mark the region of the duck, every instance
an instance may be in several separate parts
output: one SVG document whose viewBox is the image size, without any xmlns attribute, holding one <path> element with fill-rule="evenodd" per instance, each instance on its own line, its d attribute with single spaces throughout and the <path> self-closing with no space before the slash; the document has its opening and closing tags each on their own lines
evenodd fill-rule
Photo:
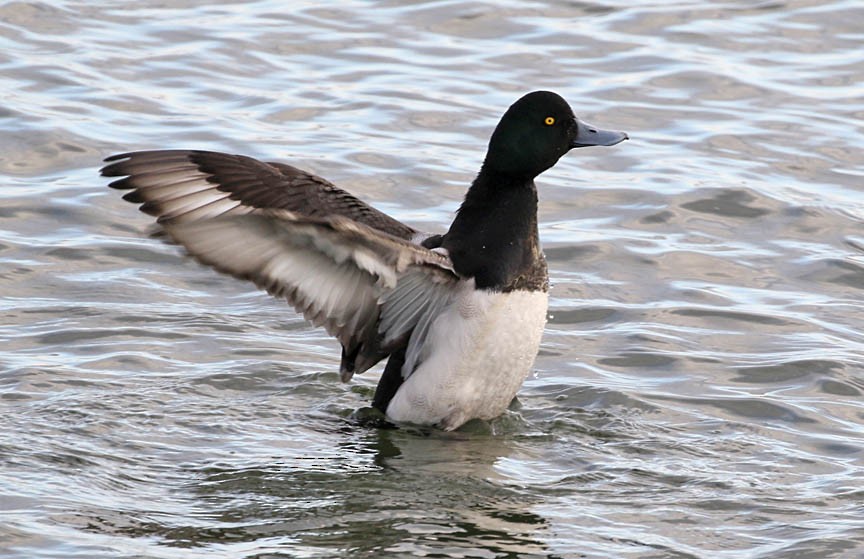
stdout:
<svg viewBox="0 0 864 559">
<path fill-rule="evenodd" d="M 389 421 L 453 431 L 472 419 L 492 420 L 506 411 L 533 367 L 547 318 L 549 282 L 547 265 L 539 242 L 537 177 L 574 148 L 615 145 L 630 138 L 625 132 L 598 129 L 577 118 L 569 104 L 558 93 L 536 90 L 521 97 L 506 110 L 491 135 L 484 160 L 446 233 L 424 233 L 378 210 L 325 179 L 288 164 L 211 151 L 177 149 L 127 152 L 106 157 L 100 175 L 115 178 L 109 187 L 127 191 L 123 198 L 155 218 L 159 226 L 195 260 L 224 274 L 250 281 L 276 298 L 284 299 L 315 326 L 321 326 L 341 344 L 340 379 L 345 383 L 387 358 L 371 402 Z"/>
</svg>

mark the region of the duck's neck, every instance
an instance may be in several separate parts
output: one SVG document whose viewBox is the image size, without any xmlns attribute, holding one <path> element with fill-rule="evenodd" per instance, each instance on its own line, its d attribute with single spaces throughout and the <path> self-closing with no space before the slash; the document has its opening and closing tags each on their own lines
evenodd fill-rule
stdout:
<svg viewBox="0 0 864 559">
<path fill-rule="evenodd" d="M 491 171 L 484 165 L 467 193 L 454 221 L 443 240 L 442 246 L 447 249 L 456 270 L 461 276 L 474 277 L 478 288 L 506 291 L 543 288 L 546 283 L 546 266 L 539 245 L 537 222 L 537 192 L 532 177 L 521 177 Z"/>
</svg>

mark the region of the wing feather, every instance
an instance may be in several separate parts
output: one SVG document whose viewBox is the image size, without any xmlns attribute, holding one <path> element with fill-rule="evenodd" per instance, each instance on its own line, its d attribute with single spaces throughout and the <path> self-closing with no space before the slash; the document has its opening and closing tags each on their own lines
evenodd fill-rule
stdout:
<svg viewBox="0 0 864 559">
<path fill-rule="evenodd" d="M 322 178 L 289 165 L 278 163 L 267 163 L 245 156 L 197 150 L 161 150 L 124 153 L 109 157 L 101 171 L 104 177 L 124 177 L 109 184 L 113 188 L 133 191 L 123 197 L 130 201 L 144 204 L 142 210 L 161 217 L 161 221 L 207 219 L 214 213 L 209 211 L 195 213 L 194 204 L 204 205 L 227 198 L 238 202 L 236 213 L 244 213 L 256 209 L 280 209 L 311 217 L 342 216 L 402 239 L 410 239 L 419 235 L 416 230 L 381 212 Z M 159 208 L 170 200 L 191 196 L 184 212 L 171 204 L 170 217 L 158 214 Z"/>
<path fill-rule="evenodd" d="M 410 376 L 423 360 L 423 351 L 430 326 L 446 307 L 452 304 L 457 294 L 456 282 L 435 274 L 422 273 L 418 270 L 411 270 L 401 278 L 396 288 L 383 294 L 380 301 L 381 307 L 381 316 L 379 330 L 384 336 L 384 347 L 408 336 L 405 361 L 402 367 L 403 378 Z"/>
</svg>

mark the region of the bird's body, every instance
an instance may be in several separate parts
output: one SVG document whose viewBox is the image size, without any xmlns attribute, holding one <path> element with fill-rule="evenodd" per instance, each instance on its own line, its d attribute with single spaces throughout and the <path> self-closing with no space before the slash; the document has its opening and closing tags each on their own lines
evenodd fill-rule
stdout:
<svg viewBox="0 0 864 559">
<path fill-rule="evenodd" d="M 485 161 L 448 231 L 442 235 L 425 235 L 377 210 L 325 180 L 291 166 L 214 152 L 175 150 L 126 153 L 110 157 L 102 175 L 124 177 L 110 186 L 131 191 L 123 198 L 142 205 L 141 210 L 156 216 L 168 234 L 199 261 L 238 278 L 250 280 L 276 297 L 283 297 L 314 324 L 323 326 L 342 343 L 341 375 L 344 382 L 389 356 L 372 404 L 394 421 L 434 425 L 451 430 L 474 418 L 492 419 L 505 410 L 532 368 L 545 322 L 548 298 L 548 274 L 538 237 L 536 175 L 552 166 L 568 149 L 589 145 L 612 145 L 626 139 L 626 134 L 594 130 L 576 119 L 566 102 L 553 92 L 534 92 L 523 97 L 507 111 L 493 134 Z"/>
</svg>

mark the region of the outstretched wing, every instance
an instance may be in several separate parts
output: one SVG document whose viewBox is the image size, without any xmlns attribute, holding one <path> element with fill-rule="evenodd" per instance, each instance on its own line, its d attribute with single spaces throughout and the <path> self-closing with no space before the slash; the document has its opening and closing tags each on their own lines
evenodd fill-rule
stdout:
<svg viewBox="0 0 864 559">
<path fill-rule="evenodd" d="M 416 230 L 375 209 L 320 177 L 281 163 L 266 163 L 244 156 L 205 151 L 165 150 L 126 153 L 107 157 L 102 176 L 124 177 L 108 185 L 128 192 L 123 199 L 141 204 L 140 210 L 155 216 L 168 234 L 198 260 L 234 277 L 250 280 L 273 295 L 284 298 L 314 324 L 322 326 L 343 344 L 341 373 L 343 382 L 366 370 L 396 349 L 407 345 L 412 358 L 402 374 L 410 375 L 430 321 L 449 301 L 452 284 L 459 280 L 448 257 L 412 242 L 422 237 Z"/>
<path fill-rule="evenodd" d="M 311 217 L 343 216 L 382 232 L 404 239 L 411 239 L 419 234 L 416 230 L 381 212 L 322 178 L 291 166 L 279 163 L 267 163 L 245 156 L 198 150 L 160 150 L 118 154 L 107 158 L 101 173 L 107 177 L 124 177 L 109 184 L 113 189 L 132 190 L 123 197 L 130 202 L 142 204 L 141 210 L 158 218 L 159 223 L 191 221 L 226 215 L 242 215 L 256 209 L 280 209 Z"/>
<path fill-rule="evenodd" d="M 164 224 L 166 232 L 200 262 L 238 278 L 250 280 L 273 295 L 284 298 L 315 325 L 322 326 L 342 343 L 344 349 L 342 375 L 345 382 L 355 373 L 362 373 L 397 348 L 424 337 L 428 322 L 449 302 L 450 288 L 459 280 L 447 256 L 340 216 L 327 219 L 310 218 L 282 210 L 257 210 L 246 215 L 218 217 L 201 221 L 169 221 Z"/>
</svg>

